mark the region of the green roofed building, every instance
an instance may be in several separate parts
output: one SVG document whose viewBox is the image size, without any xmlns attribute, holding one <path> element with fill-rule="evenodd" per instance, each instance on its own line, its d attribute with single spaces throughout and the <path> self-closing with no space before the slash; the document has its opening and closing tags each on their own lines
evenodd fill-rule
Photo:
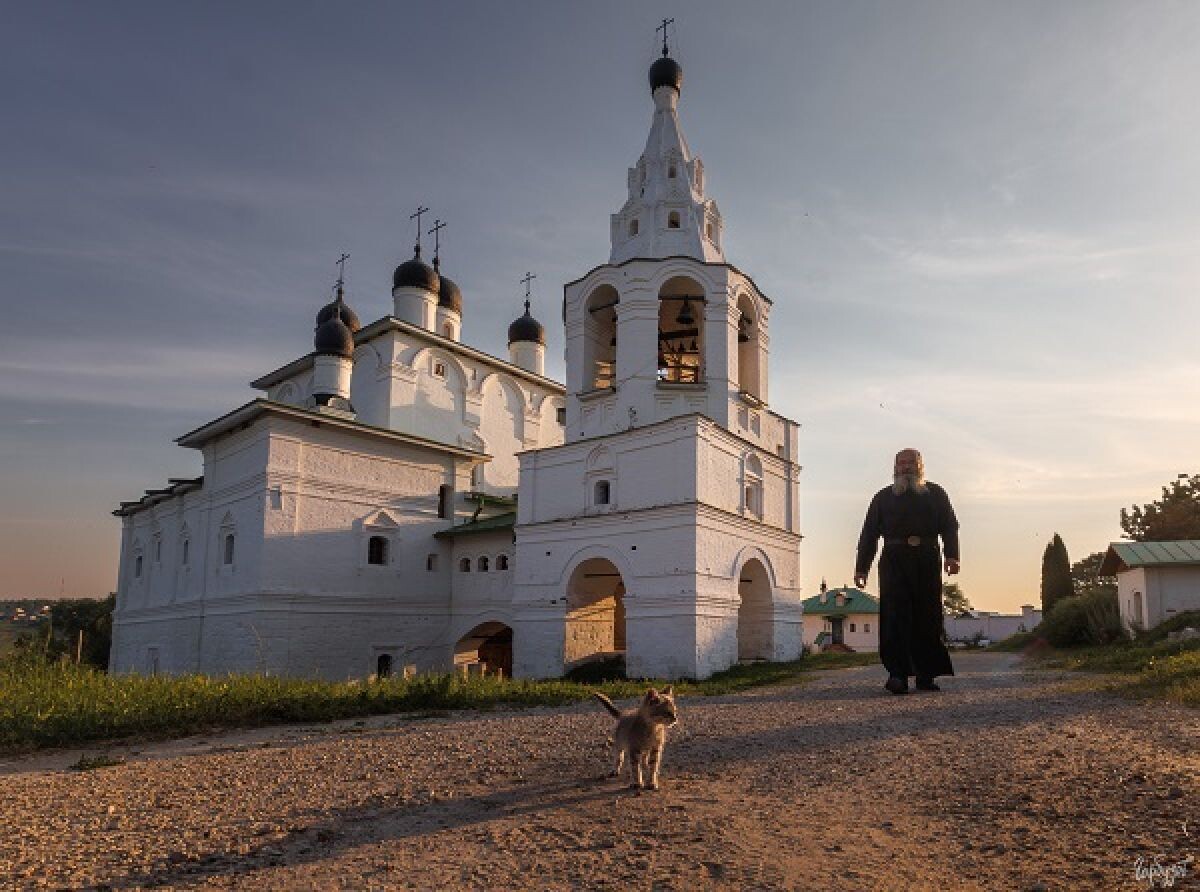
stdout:
<svg viewBox="0 0 1200 892">
<path fill-rule="evenodd" d="M 862 590 L 848 586 L 829 590 L 823 581 L 820 593 L 803 601 L 805 645 L 814 649 L 824 650 L 836 645 L 855 651 L 878 651 L 879 602 L 877 598 Z"/>
<path fill-rule="evenodd" d="M 1147 629 L 1186 611 L 1200 610 L 1200 539 L 1150 542 L 1114 542 L 1109 546 L 1099 571 L 1100 575 L 1117 577 L 1119 607 L 1123 624 L 1127 630 L 1134 627 Z"/>
</svg>

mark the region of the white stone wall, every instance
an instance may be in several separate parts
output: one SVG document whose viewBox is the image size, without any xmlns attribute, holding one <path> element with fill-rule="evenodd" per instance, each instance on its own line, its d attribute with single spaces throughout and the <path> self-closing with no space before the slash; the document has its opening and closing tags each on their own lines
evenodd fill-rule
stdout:
<svg viewBox="0 0 1200 892">
<path fill-rule="evenodd" d="M 1021 615 L 989 613 L 979 613 L 971 617 L 945 617 L 945 627 L 948 640 L 955 641 L 970 641 L 979 635 L 992 641 L 1000 641 L 1020 632 L 1033 630 L 1041 622 L 1041 611 L 1025 606 Z"/>
</svg>

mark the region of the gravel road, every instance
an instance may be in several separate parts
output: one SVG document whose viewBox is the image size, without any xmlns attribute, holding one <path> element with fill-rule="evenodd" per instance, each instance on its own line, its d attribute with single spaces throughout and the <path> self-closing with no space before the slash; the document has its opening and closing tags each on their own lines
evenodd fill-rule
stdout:
<svg viewBox="0 0 1200 892">
<path fill-rule="evenodd" d="M 957 677 L 941 679 L 943 691 L 895 697 L 883 691 L 880 666 L 820 672 L 803 684 L 723 697 L 680 699 L 681 722 L 670 734 L 659 793 L 634 793 L 604 776 L 610 764 L 603 743 L 613 724 L 597 703 L 550 709 L 375 719 L 255 730 L 106 750 L 124 764 L 84 772 L 66 769 L 88 750 L 59 751 L 0 762 L 0 884 L 3 888 L 426 889 L 466 888 L 757 889 L 1148 889 L 1134 874 L 1138 859 L 1167 866 L 1195 857 L 1174 888 L 1200 888 L 1200 713 L 1182 707 L 1114 698 L 1084 676 L 1023 668 L 1019 656 L 977 652 L 955 655 Z"/>
</svg>

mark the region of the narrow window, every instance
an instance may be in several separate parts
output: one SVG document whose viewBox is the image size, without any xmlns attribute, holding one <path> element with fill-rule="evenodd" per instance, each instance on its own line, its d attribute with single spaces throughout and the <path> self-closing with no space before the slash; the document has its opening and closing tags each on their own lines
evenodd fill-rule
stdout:
<svg viewBox="0 0 1200 892">
<path fill-rule="evenodd" d="M 135 570 L 134 568 L 135 578 L 141 578 L 143 566 L 143 558 L 140 554 L 135 557 Z"/>
<path fill-rule="evenodd" d="M 607 505 L 610 501 L 610 482 L 606 480 L 596 481 L 594 488 L 594 505 Z"/>
<path fill-rule="evenodd" d="M 855 632 L 856 623 L 850 623 L 849 627 L 849 631 L 851 632 Z"/>
<path fill-rule="evenodd" d="M 388 539 L 382 536 L 371 536 L 368 542 L 368 563 L 375 565 L 384 565 L 388 563 Z"/>
<path fill-rule="evenodd" d="M 452 323 L 446 323 L 443 328 L 443 336 L 448 339 L 453 339 L 454 335 L 454 331 Z M 443 374 L 444 376 L 444 369 Z"/>
<path fill-rule="evenodd" d="M 469 573 L 471 570 L 471 563 L 469 557 L 463 557 L 459 562 L 459 568 L 460 572 Z"/>
<path fill-rule="evenodd" d="M 437 516 L 440 518 L 447 518 L 450 499 L 450 486 L 446 485 L 439 486 Z"/>
<path fill-rule="evenodd" d="M 635 219 L 629 222 L 629 237 L 637 236 L 639 232 L 639 221 Z"/>
<path fill-rule="evenodd" d="M 432 553 L 427 556 L 426 563 L 426 570 L 429 572 L 435 572 L 437 569 L 437 554 L 432 554 Z"/>
<path fill-rule="evenodd" d="M 478 559 L 478 571 L 485 573 L 489 571 L 489 557 L 483 556 Z"/>
<path fill-rule="evenodd" d="M 499 571 L 505 571 L 509 569 L 509 560 L 507 555 L 502 554 L 497 557 L 496 568 Z"/>
<path fill-rule="evenodd" d="M 161 563 L 162 553 L 162 543 L 161 538 L 155 538 L 155 563 Z"/>
<path fill-rule="evenodd" d="M 182 542 L 181 563 L 184 566 L 188 566 L 190 558 L 190 540 L 186 539 Z"/>
<path fill-rule="evenodd" d="M 557 422 L 561 425 L 565 425 L 566 421 L 566 407 L 558 407 L 556 410 L 556 418 Z"/>
<path fill-rule="evenodd" d="M 677 170 L 675 164 L 668 165 L 668 178 L 672 179 L 676 178 L 677 174 Z"/>
<path fill-rule="evenodd" d="M 670 211 L 668 218 L 668 229 L 680 229 L 680 215 L 678 211 Z"/>
<path fill-rule="evenodd" d="M 235 545 L 235 539 L 234 534 L 229 533 L 224 536 L 223 559 L 224 565 L 232 565 L 234 561 Z"/>
<path fill-rule="evenodd" d="M 706 223 L 706 235 L 709 240 L 713 241 L 714 228 L 711 222 Z"/>
<path fill-rule="evenodd" d="M 444 379 L 446 376 L 446 368 L 444 362 L 435 362 L 433 366 L 433 376 Z"/>
<path fill-rule="evenodd" d="M 379 655 L 377 660 L 376 677 L 380 679 L 389 677 L 392 673 L 393 657 L 389 654 L 385 653 Z"/>
<path fill-rule="evenodd" d="M 863 632 L 865 633 L 869 633 L 870 631 L 870 624 L 868 623 L 864 623 L 863 628 Z"/>
</svg>

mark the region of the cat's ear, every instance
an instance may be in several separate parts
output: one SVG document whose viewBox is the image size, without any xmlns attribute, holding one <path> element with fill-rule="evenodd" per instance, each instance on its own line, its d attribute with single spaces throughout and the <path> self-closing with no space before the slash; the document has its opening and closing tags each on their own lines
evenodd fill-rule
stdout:
<svg viewBox="0 0 1200 892">
<path fill-rule="evenodd" d="M 658 691 L 652 687 L 646 692 L 645 699 L 648 702 L 652 702 L 658 698 Z"/>
<path fill-rule="evenodd" d="M 667 697 L 673 697 L 673 685 L 670 685 L 663 691 L 663 695 Z"/>
</svg>

